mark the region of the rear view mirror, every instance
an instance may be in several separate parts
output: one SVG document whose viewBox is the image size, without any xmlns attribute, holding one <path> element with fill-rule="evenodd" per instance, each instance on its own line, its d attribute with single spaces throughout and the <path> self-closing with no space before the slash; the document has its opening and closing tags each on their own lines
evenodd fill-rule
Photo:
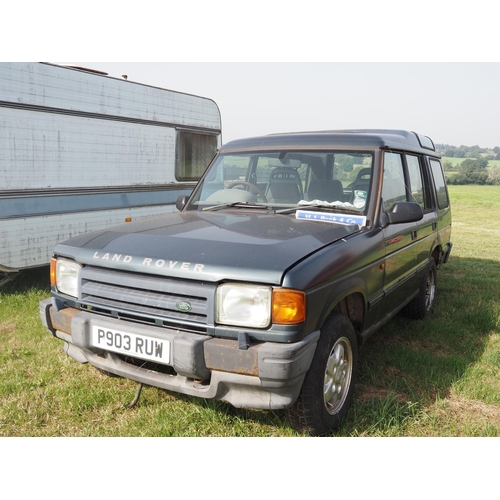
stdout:
<svg viewBox="0 0 500 500">
<path fill-rule="evenodd" d="M 177 210 L 182 211 L 182 210 L 186 204 L 189 197 L 185 195 L 180 195 L 182 196 L 179 196 L 176 202 L 176 206 Z"/>
<path fill-rule="evenodd" d="M 423 218 L 423 211 L 421 207 L 418 203 L 412 202 L 398 202 L 393 205 L 390 211 L 386 212 L 387 218 L 389 224 L 394 224 L 416 222 Z"/>
</svg>

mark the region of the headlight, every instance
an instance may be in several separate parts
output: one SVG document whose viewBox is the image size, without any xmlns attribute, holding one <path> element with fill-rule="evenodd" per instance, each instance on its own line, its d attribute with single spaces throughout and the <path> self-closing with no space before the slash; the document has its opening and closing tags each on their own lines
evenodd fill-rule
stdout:
<svg viewBox="0 0 500 500">
<path fill-rule="evenodd" d="M 52 284 L 56 285 L 60 292 L 74 297 L 78 297 L 78 271 L 83 267 L 76 262 L 64 259 L 53 259 L 51 263 L 51 280 Z"/>
<path fill-rule="evenodd" d="M 271 318 L 272 287 L 231 284 L 226 284 L 218 287 L 217 292 L 216 315 L 216 321 L 220 324 L 239 326 L 243 326 L 251 328 L 263 328 L 269 326 Z"/>
<path fill-rule="evenodd" d="M 217 288 L 216 321 L 220 324 L 253 328 L 265 328 L 271 324 L 292 325 L 304 322 L 306 317 L 306 296 L 304 292 L 296 290 L 258 286 L 234 284 L 224 284 Z"/>
</svg>

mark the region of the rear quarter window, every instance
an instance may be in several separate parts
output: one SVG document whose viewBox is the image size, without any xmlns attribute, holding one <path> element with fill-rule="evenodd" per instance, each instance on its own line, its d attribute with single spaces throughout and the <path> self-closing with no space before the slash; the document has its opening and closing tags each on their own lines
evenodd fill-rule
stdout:
<svg viewBox="0 0 500 500">
<path fill-rule="evenodd" d="M 430 162 L 432 175 L 434 180 L 434 182 L 436 189 L 437 201 L 439 209 L 447 208 L 449 205 L 449 201 L 444 174 L 441 164 L 439 161 L 431 159 Z"/>
</svg>

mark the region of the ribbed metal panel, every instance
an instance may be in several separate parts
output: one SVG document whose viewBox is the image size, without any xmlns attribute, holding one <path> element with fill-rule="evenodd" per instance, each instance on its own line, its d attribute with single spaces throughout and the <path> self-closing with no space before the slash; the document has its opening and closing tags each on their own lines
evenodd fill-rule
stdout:
<svg viewBox="0 0 500 500">
<path fill-rule="evenodd" d="M 153 127 L 131 123 L 52 114 L 18 109 L 0 108 L 0 126 L 4 132 L 0 140 L 1 165 L 5 165 L 0 190 L 112 186 L 121 186 L 172 182 L 175 178 L 175 130 L 163 127 Z"/>
<path fill-rule="evenodd" d="M 216 104 L 211 100 L 206 98 L 91 73 L 50 64 L 25 62 L 21 63 L 3 62 L 0 66 L 0 99 L 28 105 L 40 106 L 91 113 L 159 122 L 175 123 L 186 126 L 220 129 L 220 113 Z"/>
<path fill-rule="evenodd" d="M 183 146 L 182 135 L 186 131 L 208 138 L 207 142 L 220 142 L 221 119 L 217 105 L 210 99 L 47 63 L 15 62 L 0 62 L 0 259 L 0 270 L 13 271 L 48 264 L 55 244 L 83 233 L 125 222 L 126 217 L 136 219 L 171 212 L 178 196 L 189 194 L 194 186 L 194 178 L 178 183 L 176 168 L 177 142 Z M 166 188 L 164 195 L 156 190 L 160 185 Z M 151 189 L 151 197 L 147 193 L 143 189 Z"/>
<path fill-rule="evenodd" d="M 163 184 L 176 182 L 175 166 L 177 129 L 203 131 L 215 137 L 220 133 L 221 121 L 217 105 L 209 99 L 49 64 L 0 62 L 0 170 L 1 190 L 20 190 Z"/>
</svg>

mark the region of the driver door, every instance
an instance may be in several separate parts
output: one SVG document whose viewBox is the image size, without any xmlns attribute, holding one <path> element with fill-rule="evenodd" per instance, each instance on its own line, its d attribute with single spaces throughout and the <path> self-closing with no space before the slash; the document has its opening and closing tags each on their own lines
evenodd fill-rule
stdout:
<svg viewBox="0 0 500 500">
<path fill-rule="evenodd" d="M 409 223 L 391 224 L 383 229 L 385 248 L 384 283 L 383 288 L 384 293 L 383 308 L 383 314 L 392 314 L 403 302 L 405 298 L 410 296 L 417 282 L 415 275 L 417 264 L 418 249 L 417 240 L 417 225 L 414 221 Z M 384 159 L 384 169 L 382 195 L 384 211 L 389 211 L 396 202 L 408 202 L 408 192 L 403 161 L 403 155 L 399 153 L 386 152 Z"/>
</svg>

